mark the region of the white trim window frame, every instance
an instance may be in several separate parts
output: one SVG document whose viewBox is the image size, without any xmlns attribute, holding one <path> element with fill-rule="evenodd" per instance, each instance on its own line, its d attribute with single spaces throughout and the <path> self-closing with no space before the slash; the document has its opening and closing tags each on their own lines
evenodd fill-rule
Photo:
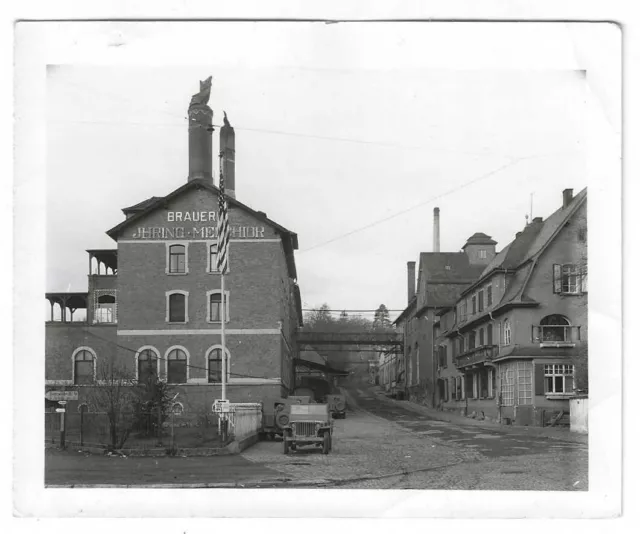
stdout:
<svg viewBox="0 0 640 534">
<path fill-rule="evenodd" d="M 160 364 L 160 352 L 154 346 L 146 345 L 138 349 L 135 355 L 135 379 L 137 383 L 139 380 L 139 357 L 144 351 L 148 351 L 152 352 L 155 356 L 156 360 L 156 371 L 158 374 L 158 378 L 160 378 L 159 374 L 161 369 Z"/>
<path fill-rule="evenodd" d="M 208 323 L 220 324 L 222 321 L 218 319 L 213 320 L 211 312 L 212 310 L 211 301 L 211 297 L 216 294 L 221 295 L 221 289 L 214 289 L 206 292 L 207 319 Z M 225 291 L 225 324 L 229 322 L 230 318 L 230 291 Z"/>
<path fill-rule="evenodd" d="M 207 264 L 207 273 L 214 274 L 220 274 L 220 272 L 217 268 L 217 241 L 206 241 L 205 244 L 206 248 Z M 215 248 L 215 255 L 212 251 L 212 247 Z"/>
<path fill-rule="evenodd" d="M 170 290 L 165 292 L 166 308 L 165 318 L 165 322 L 169 324 L 184 324 L 188 323 L 189 319 L 188 313 L 189 307 L 189 292 L 184 290 Z M 171 311 L 170 306 L 171 300 L 170 296 L 179 294 L 184 296 L 184 321 L 171 321 Z"/>
<path fill-rule="evenodd" d="M 189 242 L 185 241 L 166 241 L 166 251 L 165 274 L 173 276 L 187 275 L 189 272 Z M 180 246 L 184 247 L 184 270 L 172 270 L 172 250 L 171 250 L 173 246 Z M 179 262 L 177 268 L 179 269 Z"/>
<path fill-rule="evenodd" d="M 511 323 L 509 319 L 510 318 L 506 318 L 503 323 L 503 341 L 505 346 L 511 345 L 512 337 Z"/>
<path fill-rule="evenodd" d="M 554 395 L 569 395 L 573 393 L 575 367 L 571 364 L 544 364 L 545 395 L 551 396 Z M 571 378 L 569 384 L 567 384 L 567 378 Z"/>
<path fill-rule="evenodd" d="M 212 352 L 217 350 L 222 352 L 222 345 L 214 345 L 208 348 L 205 354 L 206 378 L 206 382 L 209 384 L 217 385 L 221 384 L 221 381 L 210 381 L 210 356 Z M 230 378 L 231 374 L 230 370 L 231 364 L 230 353 L 229 349 L 225 346 L 225 351 L 227 362 L 226 368 L 227 374 L 227 384 L 231 383 L 230 382 Z M 220 380 L 222 377 L 222 359 L 216 359 L 213 361 L 220 361 Z"/>
<path fill-rule="evenodd" d="M 87 346 L 81 346 L 74 350 L 71 357 L 72 361 L 72 377 L 71 384 L 76 385 L 92 385 L 97 383 L 97 355 L 95 351 L 91 348 Z M 82 351 L 86 351 L 92 355 L 93 363 L 93 376 L 92 383 L 88 384 L 76 384 L 76 356 L 82 352 Z"/>
<path fill-rule="evenodd" d="M 164 359 L 164 363 L 165 371 L 164 376 L 167 383 L 175 385 L 180 384 L 186 384 L 189 380 L 189 369 L 190 355 L 188 350 L 183 346 L 179 345 L 175 345 L 168 348 L 165 353 Z M 176 361 L 185 361 L 185 382 L 171 382 L 169 375 L 169 363 L 172 358 L 170 358 L 173 351 L 180 351 L 184 353 L 185 357 L 184 359 L 180 358 L 175 358 Z"/>
</svg>

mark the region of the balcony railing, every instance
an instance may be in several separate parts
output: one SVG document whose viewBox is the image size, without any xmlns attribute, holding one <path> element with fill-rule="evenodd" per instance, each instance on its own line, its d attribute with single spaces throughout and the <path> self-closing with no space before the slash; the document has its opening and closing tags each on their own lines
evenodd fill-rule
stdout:
<svg viewBox="0 0 640 534">
<path fill-rule="evenodd" d="M 483 345 L 485 346 L 480 346 L 463 353 L 456 358 L 455 366 L 459 368 L 488 361 L 489 362 L 493 360 L 498 354 L 499 347 L 496 345 Z"/>
<path fill-rule="evenodd" d="M 539 343 L 541 347 L 571 347 L 575 346 L 576 342 L 580 341 L 580 326 L 558 325 L 534 325 L 532 328 L 532 342 Z"/>
</svg>

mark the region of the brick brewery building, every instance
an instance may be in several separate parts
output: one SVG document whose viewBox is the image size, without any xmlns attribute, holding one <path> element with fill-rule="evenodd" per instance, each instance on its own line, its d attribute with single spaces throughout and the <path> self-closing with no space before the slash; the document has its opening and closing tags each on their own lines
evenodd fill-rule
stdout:
<svg viewBox="0 0 640 534">
<path fill-rule="evenodd" d="M 210 411 L 212 402 L 221 396 L 222 355 L 220 322 L 222 301 L 220 273 L 216 271 L 216 248 L 218 208 L 218 191 L 212 180 L 212 109 L 208 106 L 210 80 L 201 84 L 201 92 L 193 96 L 189 109 L 189 174 L 186 182 L 166 196 L 152 197 L 122 210 L 126 219 L 106 232 L 118 245 L 112 250 L 89 250 L 88 292 L 81 293 L 46 293 L 51 309 L 51 320 L 46 323 L 46 388 L 78 391 L 78 404 L 91 403 L 91 390 L 103 381 L 102 369 L 111 361 L 131 379 L 142 380 L 151 372 L 173 385 L 185 410 Z M 285 396 L 294 385 L 295 332 L 302 318 L 294 255 L 298 246 L 297 235 L 235 199 L 235 132 L 225 117 L 219 138 L 229 207 L 230 242 L 229 271 L 225 278 L 225 327 L 228 364 L 227 397 L 233 402 L 265 402 Z M 73 321 L 73 311 L 86 308 L 86 320 Z M 54 320 L 54 308 L 59 307 L 59 320 Z"/>
</svg>

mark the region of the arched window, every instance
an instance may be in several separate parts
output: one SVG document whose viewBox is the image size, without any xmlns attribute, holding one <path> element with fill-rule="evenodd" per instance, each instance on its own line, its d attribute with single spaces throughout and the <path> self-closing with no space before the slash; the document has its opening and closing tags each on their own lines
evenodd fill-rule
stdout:
<svg viewBox="0 0 640 534">
<path fill-rule="evenodd" d="M 188 322 L 188 292 L 177 290 L 166 292 L 167 300 L 166 321 L 170 323 L 184 323 Z"/>
<path fill-rule="evenodd" d="M 564 342 L 570 340 L 570 333 L 569 331 L 570 323 L 568 319 L 562 315 L 554 314 L 545 317 L 540 321 L 542 342 Z"/>
<path fill-rule="evenodd" d="M 180 245 L 176 244 L 169 247 L 169 260 L 168 273 L 186 273 L 186 248 L 184 245 Z"/>
<path fill-rule="evenodd" d="M 170 350 L 167 356 L 167 383 L 182 384 L 187 382 L 187 356 L 184 350 L 178 348 Z"/>
<path fill-rule="evenodd" d="M 146 383 L 155 381 L 158 375 L 158 359 L 156 353 L 150 349 L 143 349 L 138 355 L 137 370 L 138 378 L 138 382 L 142 383 Z"/>
<path fill-rule="evenodd" d="M 208 383 L 220 383 L 222 380 L 222 349 L 219 347 L 214 347 L 208 351 L 207 359 L 208 375 Z M 227 349 L 226 360 L 227 382 L 229 383 L 230 371 L 229 353 Z"/>
<path fill-rule="evenodd" d="M 505 319 L 504 324 L 503 322 L 504 344 L 506 345 L 510 345 L 511 343 L 511 327 L 509 319 Z"/>
<path fill-rule="evenodd" d="M 82 349 L 76 352 L 74 356 L 74 385 L 92 384 L 94 382 L 95 370 L 95 357 L 90 351 Z"/>
</svg>

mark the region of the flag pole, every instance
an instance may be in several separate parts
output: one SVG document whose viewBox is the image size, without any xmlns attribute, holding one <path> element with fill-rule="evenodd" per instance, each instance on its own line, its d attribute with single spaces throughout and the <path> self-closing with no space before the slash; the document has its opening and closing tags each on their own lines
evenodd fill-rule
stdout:
<svg viewBox="0 0 640 534">
<path fill-rule="evenodd" d="M 222 400 L 226 400 L 227 363 L 226 352 L 225 327 L 226 316 L 225 315 L 226 302 L 225 291 L 225 278 L 224 271 L 221 275 L 221 335 L 222 357 L 222 389 L 221 396 Z"/>
</svg>

